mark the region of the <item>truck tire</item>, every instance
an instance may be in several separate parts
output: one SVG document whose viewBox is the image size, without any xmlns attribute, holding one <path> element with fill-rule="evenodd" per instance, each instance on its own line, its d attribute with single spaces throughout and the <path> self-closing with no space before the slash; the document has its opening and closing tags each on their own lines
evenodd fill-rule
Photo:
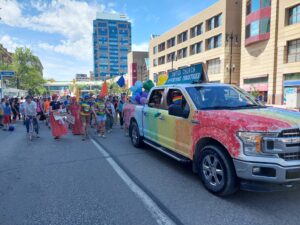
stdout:
<svg viewBox="0 0 300 225">
<path fill-rule="evenodd" d="M 203 184 L 207 190 L 216 195 L 221 196 L 226 196 L 230 195 L 234 193 L 238 190 L 238 183 L 233 163 L 230 157 L 226 154 L 223 151 L 219 146 L 215 145 L 210 145 L 204 147 L 201 151 L 200 155 L 200 159 L 198 162 L 199 174 Z"/>
<path fill-rule="evenodd" d="M 131 141 L 134 147 L 139 148 L 141 148 L 143 145 L 143 139 L 140 134 L 138 124 L 134 121 L 133 121 L 130 126 L 130 135 Z"/>
</svg>

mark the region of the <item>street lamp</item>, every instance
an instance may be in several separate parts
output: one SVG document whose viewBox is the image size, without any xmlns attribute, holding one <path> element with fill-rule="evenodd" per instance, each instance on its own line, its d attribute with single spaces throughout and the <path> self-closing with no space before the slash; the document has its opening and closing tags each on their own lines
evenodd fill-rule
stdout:
<svg viewBox="0 0 300 225">
<path fill-rule="evenodd" d="M 230 44 L 230 62 L 228 67 L 226 68 L 229 69 L 229 84 L 233 83 L 232 82 L 232 73 L 235 69 L 235 65 L 232 64 L 233 48 L 233 41 L 235 41 L 236 46 L 238 43 L 238 35 L 233 33 L 232 31 L 230 34 L 226 34 L 226 42 Z"/>
</svg>

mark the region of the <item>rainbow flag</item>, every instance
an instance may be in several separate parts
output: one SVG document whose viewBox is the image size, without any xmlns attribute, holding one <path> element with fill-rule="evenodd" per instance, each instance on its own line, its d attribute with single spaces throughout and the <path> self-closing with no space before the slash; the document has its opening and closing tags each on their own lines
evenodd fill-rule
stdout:
<svg viewBox="0 0 300 225">
<path fill-rule="evenodd" d="M 173 101 L 174 104 L 180 104 L 182 100 L 182 96 L 177 96 L 173 97 L 172 101 Z"/>
</svg>

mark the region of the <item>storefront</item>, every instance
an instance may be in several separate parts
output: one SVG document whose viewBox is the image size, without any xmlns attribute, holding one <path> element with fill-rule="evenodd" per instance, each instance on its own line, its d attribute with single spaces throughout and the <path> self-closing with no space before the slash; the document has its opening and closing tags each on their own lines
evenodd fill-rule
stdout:
<svg viewBox="0 0 300 225">
<path fill-rule="evenodd" d="M 257 95 L 257 96 L 261 101 L 266 102 L 268 101 L 268 75 L 264 75 L 262 76 L 251 78 L 245 78 L 243 83 L 245 84 L 242 87 L 244 90 L 250 93 Z"/>
<path fill-rule="evenodd" d="M 293 97 L 292 100 L 293 101 L 298 101 L 297 99 L 293 100 L 294 98 L 298 98 L 300 91 L 300 73 L 292 73 L 290 74 L 285 74 L 284 76 L 283 89 L 284 87 L 283 96 L 283 104 L 289 104 L 289 102 L 287 102 L 290 98 L 291 95 Z"/>
</svg>

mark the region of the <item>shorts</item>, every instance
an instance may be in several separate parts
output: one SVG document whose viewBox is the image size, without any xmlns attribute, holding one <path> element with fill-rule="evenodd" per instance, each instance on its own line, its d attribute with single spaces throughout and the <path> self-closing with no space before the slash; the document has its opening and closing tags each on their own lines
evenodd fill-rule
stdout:
<svg viewBox="0 0 300 225">
<path fill-rule="evenodd" d="M 10 116 L 8 115 L 4 115 L 4 119 L 3 123 L 6 124 L 10 124 Z"/>
<path fill-rule="evenodd" d="M 101 116 L 97 115 L 97 122 L 105 122 L 106 120 L 106 115 Z"/>
<path fill-rule="evenodd" d="M 80 115 L 81 122 L 84 124 L 89 124 L 90 122 L 90 115 Z"/>
</svg>

